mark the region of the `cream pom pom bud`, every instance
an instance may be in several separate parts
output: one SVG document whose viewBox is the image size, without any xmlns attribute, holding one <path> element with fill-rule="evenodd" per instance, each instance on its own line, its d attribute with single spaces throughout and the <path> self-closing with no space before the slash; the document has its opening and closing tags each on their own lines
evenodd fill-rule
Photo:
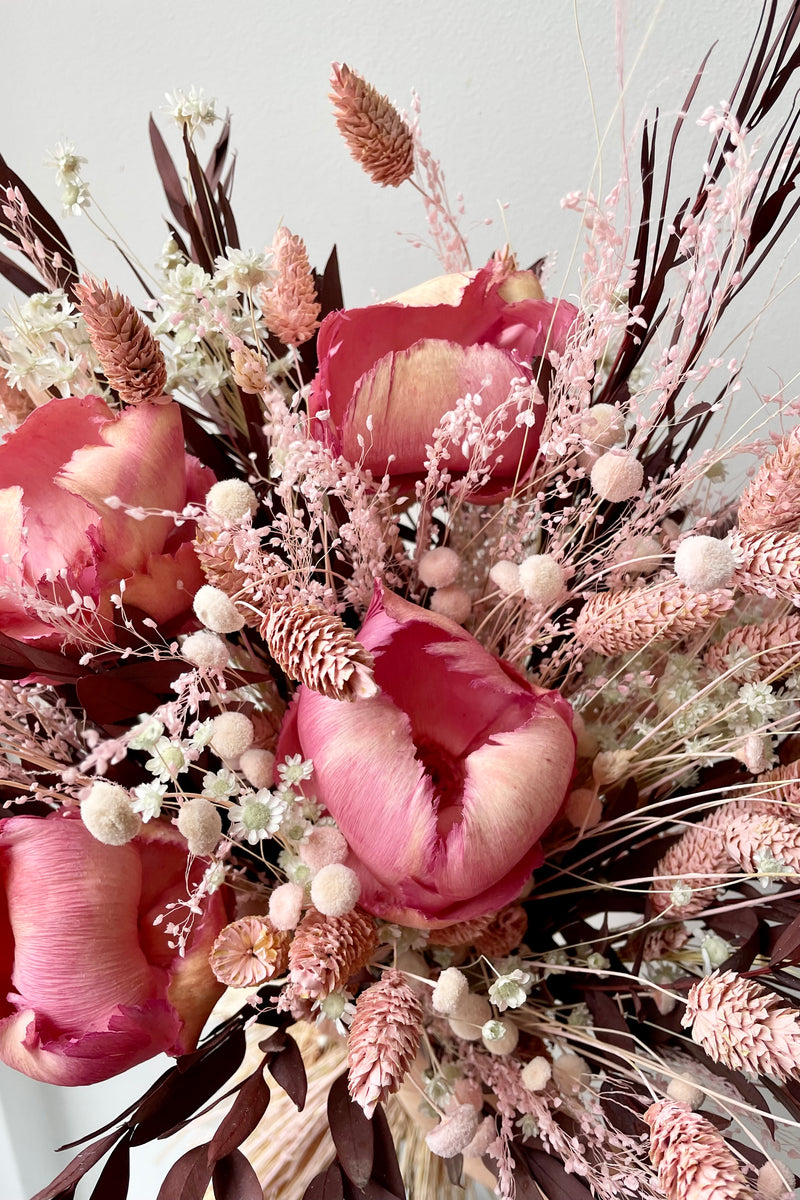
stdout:
<svg viewBox="0 0 800 1200">
<path fill-rule="evenodd" d="M 590 477 L 592 489 L 599 498 L 606 501 L 617 503 L 629 500 L 639 492 L 642 486 L 644 474 L 642 465 L 634 455 L 626 451 L 612 450 L 601 455 L 592 468 Z"/>
<path fill-rule="evenodd" d="M 454 583 L 461 567 L 461 560 L 458 554 L 448 547 L 436 547 L 423 554 L 419 561 L 418 570 L 420 580 L 426 587 L 441 588 L 446 587 Z"/>
<path fill-rule="evenodd" d="M 458 1007 L 454 1016 L 450 1018 L 449 1023 L 452 1032 L 465 1041 L 477 1041 L 481 1039 L 482 1033 L 482 1027 L 492 1018 L 492 1011 L 488 999 L 482 995 L 469 993 Z"/>
<path fill-rule="evenodd" d="M 264 749 L 252 748 L 242 752 L 239 763 L 239 769 L 251 786 L 258 790 L 271 787 L 273 781 L 275 757 L 273 753 Z"/>
<path fill-rule="evenodd" d="M 454 967 L 449 967 L 441 971 L 432 993 L 431 1002 L 434 1010 L 443 1015 L 454 1017 L 469 995 L 469 987 L 467 979 L 461 971 Z"/>
<path fill-rule="evenodd" d="M 624 440 L 625 436 L 624 420 L 619 410 L 610 404 L 601 403 L 591 407 L 581 416 L 581 435 L 594 446 L 609 449 Z"/>
<path fill-rule="evenodd" d="M 191 855 L 206 857 L 214 853 L 222 834 L 222 825 L 220 816 L 214 804 L 203 797 L 196 797 L 185 802 L 178 813 L 177 827 L 186 840 Z"/>
<path fill-rule="evenodd" d="M 278 886 L 272 891 L 269 901 L 269 917 L 272 923 L 278 930 L 285 931 L 294 930 L 300 921 L 304 896 L 304 888 L 296 883 L 287 882 Z"/>
<path fill-rule="evenodd" d="M 728 541 L 704 535 L 696 535 L 687 538 L 676 548 L 674 568 L 676 576 L 689 588 L 700 593 L 705 593 L 727 586 L 731 581 L 736 565 L 732 550 Z"/>
<path fill-rule="evenodd" d="M 210 744 L 213 750 L 223 759 L 231 760 L 236 759 L 251 747 L 255 736 L 253 723 L 245 714 L 231 711 L 222 713 L 213 719 L 213 730 Z"/>
<path fill-rule="evenodd" d="M 324 867 L 335 863 L 342 863 L 346 859 L 349 849 L 347 842 L 343 834 L 334 825 L 317 825 L 309 834 L 305 841 L 301 843 L 298 851 L 300 859 L 315 874 Z"/>
<path fill-rule="evenodd" d="M 516 1048 L 519 1038 L 519 1029 L 512 1021 L 493 1019 L 485 1022 L 481 1030 L 481 1037 L 485 1048 L 491 1053 L 498 1056 L 503 1056 L 511 1053 Z"/>
<path fill-rule="evenodd" d="M 133 839 L 140 831 L 142 822 L 139 814 L 133 811 L 129 794 L 124 788 L 99 779 L 92 786 L 88 797 L 81 803 L 80 814 L 84 824 L 95 839 L 104 844 L 114 846 L 124 845 Z"/>
<path fill-rule="evenodd" d="M 489 572 L 489 579 L 503 595 L 512 595 L 520 589 L 519 568 L 516 563 L 506 560 L 498 560 L 491 568 Z"/>
<path fill-rule="evenodd" d="M 195 595 L 193 602 L 194 611 L 199 620 L 209 629 L 216 633 L 225 634 L 238 631 L 245 625 L 245 619 L 224 591 L 211 585 L 206 584 L 200 587 Z"/>
<path fill-rule="evenodd" d="M 182 656 L 189 662 L 200 668 L 222 672 L 228 664 L 229 656 L 229 649 L 225 641 L 216 634 L 205 630 L 190 634 L 185 638 L 181 647 Z"/>
<path fill-rule="evenodd" d="M 583 1057 L 570 1052 L 562 1055 L 554 1061 L 552 1070 L 554 1080 L 561 1091 L 573 1094 L 589 1084 L 591 1080 L 591 1071 Z"/>
<path fill-rule="evenodd" d="M 458 624 L 462 624 L 469 618 L 472 608 L 472 602 L 469 593 L 463 588 L 457 585 L 450 585 L 436 590 L 431 597 L 430 604 L 431 610 L 452 620 Z"/>
<path fill-rule="evenodd" d="M 521 1081 L 530 1092 L 535 1093 L 543 1090 L 549 1082 L 552 1076 L 552 1067 L 550 1061 L 542 1056 L 537 1056 L 528 1062 L 521 1071 Z"/>
<path fill-rule="evenodd" d="M 686 1104 L 693 1110 L 700 1109 L 705 1099 L 705 1094 L 688 1075 L 674 1077 L 670 1082 L 667 1089 L 668 1096 L 677 1102 Z"/>
<path fill-rule="evenodd" d="M 541 607 L 547 607 L 555 602 L 563 595 L 565 588 L 565 579 L 563 567 L 552 556 L 545 554 L 536 554 L 526 557 L 519 566 L 519 582 L 527 599 Z"/>
<path fill-rule="evenodd" d="M 472 1105 L 466 1104 L 457 1107 L 426 1135 L 425 1140 L 430 1151 L 441 1158 L 452 1158 L 461 1153 L 472 1141 L 477 1131 L 480 1119 L 478 1112 Z"/>
<path fill-rule="evenodd" d="M 340 917 L 350 912 L 355 906 L 358 900 L 361 888 L 359 879 L 355 872 L 341 863 L 332 863 L 321 868 L 312 880 L 311 887 L 311 900 L 316 909 L 325 916 Z"/>
<path fill-rule="evenodd" d="M 208 511 L 217 517 L 228 522 L 235 523 L 256 512 L 258 505 L 256 494 L 250 485 L 244 480 L 234 478 L 220 481 L 212 486 L 206 496 L 206 504 Z"/>
</svg>

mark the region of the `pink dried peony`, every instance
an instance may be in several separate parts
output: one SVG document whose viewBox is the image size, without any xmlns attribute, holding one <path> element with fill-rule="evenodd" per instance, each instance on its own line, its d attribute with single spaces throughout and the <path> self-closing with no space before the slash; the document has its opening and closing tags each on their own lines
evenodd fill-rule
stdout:
<svg viewBox="0 0 800 1200">
<path fill-rule="evenodd" d="M 77 814 L 7 817 L 0 822 L 0 1061 L 36 1079 L 63 1085 L 83 1085 L 108 1078 L 161 1052 L 177 1055 L 192 1051 L 212 1007 L 224 990 L 211 973 L 208 957 L 215 938 L 228 919 L 222 891 L 215 892 L 201 902 L 183 958 L 171 943 L 164 924 L 154 924 L 167 905 L 187 895 L 187 854 L 182 836 L 169 824 L 150 821 L 136 838 L 122 846 L 107 846 L 94 839 Z M 188 886 L 197 885 L 203 867 L 189 869 Z"/>
<path fill-rule="evenodd" d="M 314 432 L 351 462 L 360 461 L 378 477 L 387 472 L 403 487 L 424 476 L 432 435 L 444 414 L 469 393 L 482 395 L 481 417 L 488 420 L 509 397 L 512 380 L 533 380 L 532 360 L 552 350 L 562 352 L 577 311 L 569 302 L 546 302 L 533 272 L 518 272 L 509 278 L 491 262 L 473 276 L 454 275 L 432 280 L 386 303 L 331 313 L 322 323 L 318 338 L 319 369 L 308 405 Z M 515 428 L 516 411 L 504 414 L 500 423 L 509 435 L 492 464 L 492 483 L 473 499 L 500 499 L 530 469 L 537 452 L 545 406 L 533 408 L 534 425 Z M 467 469 L 469 460 L 459 443 L 450 445 L 447 469 L 456 477 Z"/>
<path fill-rule="evenodd" d="M 451 622 L 385 591 L 379 584 L 359 637 L 374 659 L 379 695 L 345 704 L 301 687 L 288 712 L 278 741 L 277 762 L 297 753 L 314 763 L 314 774 L 305 786 L 328 809 L 352 849 L 347 862 L 361 879 L 360 906 L 376 916 L 414 926 L 434 928 L 493 912 L 517 898 L 532 869 L 542 861 L 540 838 L 554 820 L 567 796 L 576 753 L 569 705 L 556 693 L 534 688 L 517 673 L 485 651 L 473 637 Z"/>
<path fill-rule="evenodd" d="M 0 444 L 0 630 L 24 642 L 45 638 L 59 643 L 63 636 L 35 607 L 36 592 L 58 604 L 72 605 L 74 591 L 94 602 L 105 633 L 113 637 L 111 595 L 120 591 L 120 581 L 125 580 L 124 601 L 162 623 L 185 613 L 204 578 L 191 543 L 191 522 L 178 527 L 170 516 L 151 515 L 140 521 L 106 502 L 112 495 L 132 507 L 181 511 L 187 502 L 201 500 L 214 480 L 212 473 L 185 454 L 180 412 L 177 404 L 143 404 L 115 415 L 98 396 L 55 398 L 36 410 Z"/>
</svg>

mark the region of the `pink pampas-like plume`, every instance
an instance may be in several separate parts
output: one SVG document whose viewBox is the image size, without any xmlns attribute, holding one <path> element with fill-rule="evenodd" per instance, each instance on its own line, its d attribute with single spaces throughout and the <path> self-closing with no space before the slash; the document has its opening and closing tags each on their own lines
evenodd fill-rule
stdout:
<svg viewBox="0 0 800 1200">
<path fill-rule="evenodd" d="M 692 1026 L 692 1038 L 714 1061 L 751 1075 L 769 1076 L 782 1081 L 800 1078 L 800 1012 L 784 1003 L 778 995 L 732 971 L 717 971 L 692 986 L 687 997 L 687 1008 L 682 1020 L 683 1027 Z"/>
<path fill-rule="evenodd" d="M 650 1158 L 657 1170 L 659 1183 L 668 1200 L 753 1200 L 753 1195 L 733 1155 L 713 1125 L 703 1117 L 691 1111 L 685 1104 L 660 1100 L 649 1107 L 642 1117 L 650 1127 Z"/>
<path fill-rule="evenodd" d="M 676 641 L 713 624 L 733 606 L 733 595 L 724 589 L 702 594 L 694 592 L 681 583 L 669 580 L 650 586 L 596 594 L 589 599 L 575 620 L 574 631 L 578 641 L 602 655 L 609 656 L 641 648 L 652 642 L 663 640 Z"/>
<path fill-rule="evenodd" d="M 298 236 L 292 234 L 285 226 L 281 226 L 273 241 L 272 250 L 277 279 L 270 288 L 262 287 L 259 293 L 260 304 L 268 328 L 287 346 L 298 346 L 309 340 L 318 326 L 321 311 L 304 241 Z"/>
<path fill-rule="evenodd" d="M 367 1117 L 371 1117 L 377 1105 L 398 1091 L 416 1055 L 419 1044 L 423 1012 L 420 1002 L 401 971 L 388 970 L 382 978 L 359 996 L 348 1040 L 348 1086 L 351 1096 L 363 1109 Z"/>
</svg>

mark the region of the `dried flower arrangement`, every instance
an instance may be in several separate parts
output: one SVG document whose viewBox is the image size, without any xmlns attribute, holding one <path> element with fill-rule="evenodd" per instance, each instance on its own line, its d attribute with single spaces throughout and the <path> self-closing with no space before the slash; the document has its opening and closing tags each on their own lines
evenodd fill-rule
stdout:
<svg viewBox="0 0 800 1200">
<path fill-rule="evenodd" d="M 709 140 L 694 196 L 674 202 L 672 163 L 703 72 L 694 79 L 660 161 L 658 119 L 642 127 L 640 180 L 621 179 L 608 196 L 570 195 L 586 236 L 580 304 L 544 297 L 540 268 L 522 269 L 507 245 L 477 271 L 416 115 L 408 118 L 347 65 L 334 65 L 330 94 L 344 143 L 376 184 L 418 188 L 445 274 L 382 304 L 345 309 L 334 251 L 322 273 L 312 271 L 302 239 L 282 226 L 264 253 L 241 250 L 232 205 L 228 121 L 204 168 L 196 140 L 216 112 L 198 93 L 176 99 L 187 173 L 183 180 L 154 122 L 150 138 L 172 216 L 160 280 L 141 309 L 105 281 L 81 275 L 62 229 L 2 158 L 3 274 L 27 296 L 0 347 L 0 665 L 3 816 L 0 820 L 0 1061 L 36 1078 L 63 1085 L 97 1082 L 165 1050 L 178 1062 L 35 1197 L 62 1200 L 105 1157 L 92 1197 L 126 1196 L 131 1149 L 173 1133 L 193 1140 L 166 1177 L 157 1200 L 450 1196 L 465 1179 L 483 1179 L 504 1198 L 774 1200 L 792 1195 L 800 1114 L 800 670 L 800 440 L 796 400 L 773 397 L 784 431 L 769 443 L 756 427 L 724 443 L 707 438 L 736 395 L 738 367 L 711 354 L 711 335 L 799 210 L 797 114 L 789 98 L 800 61 L 800 4 L 767 4 L 730 101 L 700 115 Z M 91 204 L 81 157 L 65 145 L 54 156 L 68 212 Z M 741 494 L 726 494 L 723 464 L 754 452 L 763 460 Z"/>
</svg>

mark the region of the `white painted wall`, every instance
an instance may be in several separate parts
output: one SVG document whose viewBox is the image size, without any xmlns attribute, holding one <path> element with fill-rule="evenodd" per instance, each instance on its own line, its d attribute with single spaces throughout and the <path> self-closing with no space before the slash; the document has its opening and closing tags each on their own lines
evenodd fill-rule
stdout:
<svg viewBox="0 0 800 1200">
<path fill-rule="evenodd" d="M 576 274 L 571 262 L 579 221 L 558 206 L 565 192 L 599 184 L 593 169 L 597 147 L 589 85 L 599 131 L 612 127 L 602 151 L 603 189 L 616 179 L 621 141 L 616 117 L 615 7 L 611 0 L 577 0 L 576 11 L 568 0 L 404 0 L 400 4 L 379 0 L 239 0 L 233 5 L 200 0 L 140 0 L 133 6 L 97 0 L 39 0 L 33 5 L 3 4 L 3 66 L 0 77 L 0 152 L 56 213 L 59 207 L 56 185 L 41 161 L 57 140 L 69 136 L 89 162 L 86 173 L 96 201 L 146 265 L 159 258 L 166 208 L 149 151 L 147 118 L 173 87 L 201 86 L 234 114 L 233 142 L 239 151 L 234 204 L 244 244 L 263 246 L 282 219 L 307 240 L 313 260 L 322 266 L 334 239 L 338 244 L 347 304 L 390 295 L 438 272 L 433 256 L 396 236 L 424 233 L 424 215 L 414 191 L 376 189 L 349 158 L 336 133 L 326 97 L 329 62 L 344 59 L 403 107 L 413 86 L 420 92 L 426 143 L 443 162 L 452 194 L 462 191 L 474 228 L 474 258 L 479 262 L 506 238 L 500 227 L 480 225 L 506 200 L 509 234 L 523 262 L 557 251 L 553 290 L 575 291 Z M 645 106 L 674 114 L 707 47 L 719 38 L 697 110 L 722 99 L 741 62 L 760 8 L 759 0 L 633 0 L 628 4 L 625 64 L 629 134 Z M 0 1200 L 22 1200 L 56 1172 L 50 1146 L 105 1122 L 163 1067 L 153 1064 L 106 1086 L 67 1094 L 43 1088 L 0 1068 Z M 796 303 L 784 294 L 765 320 L 745 372 L 744 404 L 797 372 Z M 81 264 L 137 294 L 126 267 L 85 218 L 64 222 Z M 692 125 L 696 153 L 679 175 L 693 191 L 705 141 Z M 163 1167 L 154 1176 L 140 1175 L 130 1191 L 134 1200 L 154 1198 Z M 733 329 L 747 324 L 766 294 L 767 283 L 753 290 Z M 797 248 L 789 237 L 782 285 L 800 266 Z M 0 284 L 0 302 L 8 304 L 11 290 Z"/>
</svg>

